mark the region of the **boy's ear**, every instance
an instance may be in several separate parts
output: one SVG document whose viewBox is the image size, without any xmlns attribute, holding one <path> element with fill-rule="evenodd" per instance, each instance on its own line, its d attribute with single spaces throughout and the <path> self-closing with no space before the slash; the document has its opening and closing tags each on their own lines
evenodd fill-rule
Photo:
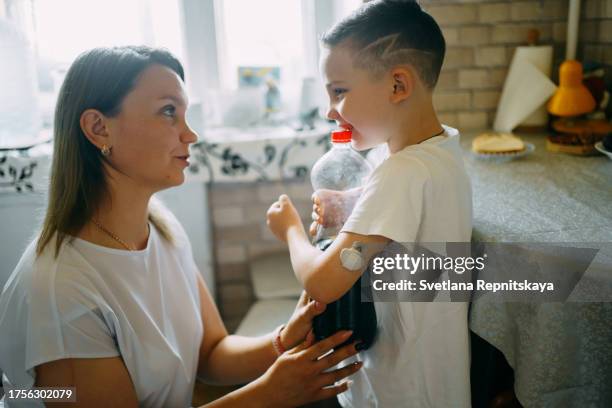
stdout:
<svg viewBox="0 0 612 408">
<path fill-rule="evenodd" d="M 392 83 L 392 92 L 390 98 L 390 102 L 396 104 L 401 102 L 410 97 L 414 89 L 415 83 L 414 73 L 406 67 L 399 67 L 394 69 L 391 71 Z"/>
<path fill-rule="evenodd" d="M 82 113 L 80 119 L 80 126 L 87 139 L 99 149 L 101 149 L 105 146 L 112 149 L 111 139 L 108 130 L 106 116 L 96 109 L 88 109 Z"/>
</svg>

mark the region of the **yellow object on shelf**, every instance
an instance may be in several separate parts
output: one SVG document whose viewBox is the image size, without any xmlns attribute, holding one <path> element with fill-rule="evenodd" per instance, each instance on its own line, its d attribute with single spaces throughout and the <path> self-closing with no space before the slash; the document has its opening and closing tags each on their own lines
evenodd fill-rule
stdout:
<svg viewBox="0 0 612 408">
<path fill-rule="evenodd" d="M 576 116 L 593 111 L 596 105 L 595 100 L 587 88 L 583 85 L 582 80 L 583 75 L 582 66 L 577 60 L 566 60 L 561 65 L 559 75 L 559 87 L 550 100 L 547 107 L 548 111 L 554 115 L 563 117 Z"/>
</svg>

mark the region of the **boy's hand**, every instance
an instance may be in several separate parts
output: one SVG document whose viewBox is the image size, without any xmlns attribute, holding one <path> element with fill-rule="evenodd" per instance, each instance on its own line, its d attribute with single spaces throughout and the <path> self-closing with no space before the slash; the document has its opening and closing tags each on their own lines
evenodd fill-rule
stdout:
<svg viewBox="0 0 612 408">
<path fill-rule="evenodd" d="M 346 191 L 337 191 L 325 189 L 320 189 L 314 192 L 311 198 L 313 202 L 313 209 L 312 216 L 313 222 L 310 226 L 309 232 L 311 236 L 315 236 L 318 224 L 324 227 L 338 227 L 345 223 L 362 191 L 362 188 L 356 188 Z"/>
<path fill-rule="evenodd" d="M 292 227 L 302 227 L 301 219 L 297 211 L 291 202 L 288 196 L 284 195 L 279 196 L 279 200 L 271 205 L 267 212 L 267 224 L 269 228 L 280 241 L 287 242 L 287 231 Z"/>
<path fill-rule="evenodd" d="M 303 291 L 292 316 L 280 334 L 281 340 L 281 344 L 287 349 L 293 348 L 305 340 L 307 335 L 312 329 L 312 322 L 315 317 L 320 314 L 326 309 L 326 305 L 320 302 L 310 299 L 306 292 Z"/>
</svg>

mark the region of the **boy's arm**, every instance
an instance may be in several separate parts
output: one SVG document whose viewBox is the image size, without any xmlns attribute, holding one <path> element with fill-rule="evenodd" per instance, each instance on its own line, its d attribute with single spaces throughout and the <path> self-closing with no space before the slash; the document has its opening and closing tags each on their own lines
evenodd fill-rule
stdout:
<svg viewBox="0 0 612 408">
<path fill-rule="evenodd" d="M 292 266 L 296 276 L 311 298 L 323 303 L 328 304 L 338 299 L 351 288 L 364 271 L 371 257 L 390 241 L 387 237 L 372 235 L 366 236 L 342 231 L 326 251 L 322 251 L 311 245 L 302 225 L 300 222 L 290 224 L 286 230 L 286 238 L 289 248 Z M 340 258 L 340 252 L 345 248 L 351 248 L 354 242 L 364 243 L 362 253 L 364 265 L 361 269 L 354 271 L 345 268 L 342 264 Z M 288 205 L 292 204 L 287 200 Z"/>
</svg>

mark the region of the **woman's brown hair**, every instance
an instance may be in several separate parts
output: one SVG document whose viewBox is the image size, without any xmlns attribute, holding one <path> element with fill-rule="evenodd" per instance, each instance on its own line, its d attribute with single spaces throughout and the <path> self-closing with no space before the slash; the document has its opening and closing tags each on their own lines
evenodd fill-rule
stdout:
<svg viewBox="0 0 612 408">
<path fill-rule="evenodd" d="M 109 118 L 120 114 L 122 101 L 135 85 L 140 74 L 148 67 L 154 64 L 159 64 L 167 67 L 175 72 L 184 80 L 184 71 L 180 62 L 169 51 L 142 46 L 125 46 L 120 47 L 92 49 L 78 56 L 68 71 L 60 91 L 55 111 L 54 130 L 54 144 L 49 189 L 48 204 L 41 233 L 38 239 L 36 251 L 39 256 L 56 234 L 55 256 L 57 256 L 64 240 L 68 237 L 76 235 L 92 217 L 108 189 L 106 179 L 103 154 L 85 137 L 80 125 L 80 117 L 86 109 L 97 109 Z M 161 215 L 158 205 L 152 200 L 150 204 L 148 218 L 164 238 L 172 242 L 173 238 Z"/>
</svg>

